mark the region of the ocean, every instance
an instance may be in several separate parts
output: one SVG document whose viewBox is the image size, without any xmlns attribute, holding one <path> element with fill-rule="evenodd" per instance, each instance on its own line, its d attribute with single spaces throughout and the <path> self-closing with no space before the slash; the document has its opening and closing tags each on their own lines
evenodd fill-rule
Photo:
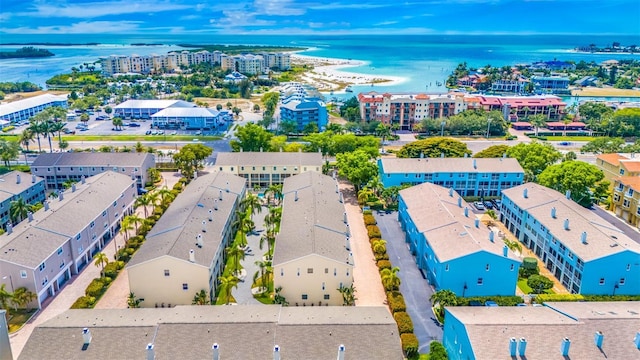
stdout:
<svg viewBox="0 0 640 360">
<path fill-rule="evenodd" d="M 109 34 L 91 35 L 70 34 L 66 35 L 27 35 L 1 34 L 0 43 L 101 43 L 93 46 L 46 46 L 57 55 L 49 58 L 0 60 L 0 81 L 30 81 L 43 86 L 46 80 L 56 74 L 70 71 L 70 67 L 92 62 L 112 54 L 140 54 L 163 53 L 181 49 L 177 44 L 239 44 L 296 46 L 309 48 L 301 54 L 313 56 L 360 60 L 366 61 L 366 65 L 348 69 L 358 73 L 400 76 L 408 79 L 400 84 L 389 86 L 383 84 L 354 86 L 354 93 L 366 91 L 421 92 L 445 92 L 445 87 L 436 83 L 444 83 L 447 77 L 458 64 L 464 62 L 473 67 L 488 65 L 501 66 L 552 60 L 593 61 L 597 63 L 611 59 L 640 59 L 639 54 L 590 54 L 573 52 L 572 48 L 592 44 L 603 46 L 616 41 L 624 45 L 640 44 L 640 36 L 573 36 L 551 35 L 520 36 L 496 35 L 376 35 L 348 36 L 328 35 L 322 36 L 210 35 L 200 34 L 178 35 L 136 35 Z M 16 49 L 20 47 L 15 45 L 0 46 L 0 51 Z M 132 43 L 157 44 L 146 46 L 131 46 Z"/>
</svg>

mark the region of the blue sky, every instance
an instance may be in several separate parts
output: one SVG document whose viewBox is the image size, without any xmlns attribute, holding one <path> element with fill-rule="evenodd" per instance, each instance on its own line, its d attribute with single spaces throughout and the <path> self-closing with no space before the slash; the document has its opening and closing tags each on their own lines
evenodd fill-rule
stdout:
<svg viewBox="0 0 640 360">
<path fill-rule="evenodd" d="M 617 34 L 640 35 L 640 0 L 414 0 L 399 1 L 387 0 L 144 0 L 0 0 L 0 42 L 2 33 L 27 34 L 164 33 L 261 34 L 496 34 Z"/>
</svg>

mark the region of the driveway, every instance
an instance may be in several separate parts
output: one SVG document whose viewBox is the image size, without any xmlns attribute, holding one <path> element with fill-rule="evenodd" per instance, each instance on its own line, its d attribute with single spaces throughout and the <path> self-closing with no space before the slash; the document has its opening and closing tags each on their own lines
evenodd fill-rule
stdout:
<svg viewBox="0 0 640 360">
<path fill-rule="evenodd" d="M 442 341 L 443 331 L 436 321 L 431 309 L 432 305 L 429 299 L 434 291 L 417 267 L 414 258 L 411 254 L 405 241 L 405 235 L 397 219 L 397 212 L 384 215 L 375 215 L 383 239 L 387 241 L 387 249 L 392 265 L 400 268 L 399 276 L 402 280 L 400 288 L 407 306 L 407 311 L 411 316 L 414 327 L 414 332 L 420 343 L 420 353 L 429 353 L 429 343 L 433 340 Z"/>
<path fill-rule="evenodd" d="M 260 239 L 265 230 L 264 219 L 268 212 L 268 208 L 263 206 L 260 213 L 253 214 L 252 219 L 255 224 L 255 232 L 253 233 L 247 234 L 247 244 L 250 250 L 245 253 L 245 259 L 241 260 L 241 264 L 246 273 L 246 275 L 242 281 L 238 283 L 238 287 L 232 290 L 232 294 L 238 304 L 244 305 L 257 304 L 261 303 L 253 297 L 251 290 L 254 274 L 259 271 L 259 267 L 254 263 L 257 261 L 261 261 L 267 250 L 265 246 L 262 251 L 259 247 Z"/>
<path fill-rule="evenodd" d="M 602 224 L 606 226 L 610 225 L 614 228 L 622 232 L 636 242 L 640 244 L 640 233 L 636 230 L 630 225 L 623 220 L 619 218 L 613 213 L 602 208 L 600 206 L 594 205 L 591 211 L 604 219 L 608 224 Z"/>
</svg>

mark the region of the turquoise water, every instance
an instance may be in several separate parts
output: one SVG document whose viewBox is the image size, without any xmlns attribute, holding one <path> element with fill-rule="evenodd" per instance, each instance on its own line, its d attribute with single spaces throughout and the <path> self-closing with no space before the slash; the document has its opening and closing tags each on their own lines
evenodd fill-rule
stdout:
<svg viewBox="0 0 640 360">
<path fill-rule="evenodd" d="M 366 61 L 367 65 L 350 69 L 361 73 L 398 76 L 409 78 L 406 82 L 393 86 L 353 86 L 354 93 L 365 91 L 415 91 L 442 92 L 446 88 L 436 86 L 436 82 L 443 82 L 458 63 L 465 62 L 474 67 L 487 65 L 500 66 L 544 60 L 582 60 L 599 62 L 610 59 L 640 59 L 640 55 L 622 54 L 587 54 L 571 52 L 572 47 L 593 43 L 604 46 L 616 40 L 624 44 L 640 43 L 640 37 L 636 36 L 473 36 L 469 35 L 353 36 L 258 36 L 240 35 L 236 36 L 214 35 L 101 35 L 97 36 L 79 35 L 15 35 L 3 34 L 0 40 L 4 43 L 54 42 L 77 43 L 97 42 L 106 45 L 92 46 L 50 47 L 57 56 L 43 59 L 18 59 L 0 60 L 0 81 L 30 81 L 43 85 L 49 77 L 86 62 L 92 62 L 111 54 L 139 54 L 162 53 L 181 49 L 175 45 L 181 43 L 289 45 L 311 48 L 303 54 L 314 56 L 362 60 Z M 131 43 L 160 43 L 164 46 L 130 46 Z M 0 46 L 0 49 L 14 49 L 20 46 Z"/>
</svg>

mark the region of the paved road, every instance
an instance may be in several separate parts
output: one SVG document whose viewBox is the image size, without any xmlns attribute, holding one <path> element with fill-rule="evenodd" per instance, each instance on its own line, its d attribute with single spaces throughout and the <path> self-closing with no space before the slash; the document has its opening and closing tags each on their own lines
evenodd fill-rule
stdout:
<svg viewBox="0 0 640 360">
<path fill-rule="evenodd" d="M 240 262 L 246 272 L 246 276 L 242 281 L 238 283 L 238 287 L 232 290 L 232 294 L 238 304 L 260 304 L 260 302 L 254 298 L 251 292 L 251 288 L 254 274 L 259 271 L 259 267 L 254 263 L 257 261 L 261 261 L 263 256 L 266 252 L 266 247 L 262 250 L 259 249 L 260 237 L 265 229 L 264 218 L 268 213 L 268 208 L 263 206 L 261 212 L 253 215 L 252 219 L 255 224 L 255 230 L 260 232 L 252 233 L 247 235 L 247 243 L 250 250 L 245 253 L 245 259 Z"/>
<path fill-rule="evenodd" d="M 594 206 L 591 210 L 608 222 L 608 224 L 602 224 L 605 225 L 611 225 L 625 234 L 635 241 L 640 244 L 640 232 L 634 229 L 628 224 L 610 212 L 605 210 L 598 206 Z"/>
<path fill-rule="evenodd" d="M 414 258 L 411 254 L 405 241 L 405 234 L 397 220 L 397 211 L 391 214 L 381 215 L 375 215 L 377 221 L 383 237 L 387 242 L 387 251 L 393 266 L 398 266 L 400 270 L 399 275 L 402 281 L 400 288 L 407 306 L 407 311 L 411 316 L 414 326 L 414 332 L 420 343 L 420 353 L 429 353 L 429 343 L 433 340 L 441 341 L 443 336 L 443 330 L 436 322 L 431 309 L 432 305 L 429 299 L 434 291 L 416 265 Z"/>
</svg>

